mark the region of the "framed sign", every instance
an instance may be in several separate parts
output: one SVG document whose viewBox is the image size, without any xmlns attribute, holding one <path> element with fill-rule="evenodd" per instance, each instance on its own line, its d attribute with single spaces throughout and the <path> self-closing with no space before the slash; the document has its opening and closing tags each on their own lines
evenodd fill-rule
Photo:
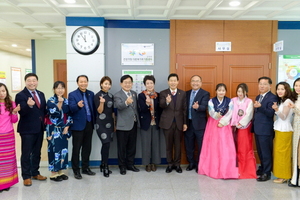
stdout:
<svg viewBox="0 0 300 200">
<path fill-rule="evenodd" d="M 154 44 L 152 43 L 122 43 L 121 46 L 121 64 L 124 65 L 154 65 Z"/>
<path fill-rule="evenodd" d="M 295 80 L 300 77 L 300 55 L 279 55 L 278 62 L 277 77 L 277 81 L 279 82 L 283 81 L 289 83 L 290 87 L 292 88 Z"/>
<path fill-rule="evenodd" d="M 21 78 L 21 68 L 13 67 L 11 67 L 11 79 L 12 91 L 15 92 L 21 91 L 22 87 Z"/>
</svg>

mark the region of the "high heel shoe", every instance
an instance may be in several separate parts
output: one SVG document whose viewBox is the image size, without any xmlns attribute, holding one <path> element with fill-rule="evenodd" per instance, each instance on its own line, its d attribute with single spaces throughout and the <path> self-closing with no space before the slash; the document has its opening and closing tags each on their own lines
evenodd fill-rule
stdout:
<svg viewBox="0 0 300 200">
<path fill-rule="evenodd" d="M 104 165 L 106 164 L 101 164 L 100 167 L 100 172 L 103 172 L 104 168 Z M 108 170 L 110 175 L 111 173 L 112 175 L 112 171 L 110 170 Z"/>
<path fill-rule="evenodd" d="M 282 184 L 287 182 L 289 180 L 285 179 L 283 179 L 279 178 L 272 181 L 275 183 L 277 183 Z"/>
</svg>

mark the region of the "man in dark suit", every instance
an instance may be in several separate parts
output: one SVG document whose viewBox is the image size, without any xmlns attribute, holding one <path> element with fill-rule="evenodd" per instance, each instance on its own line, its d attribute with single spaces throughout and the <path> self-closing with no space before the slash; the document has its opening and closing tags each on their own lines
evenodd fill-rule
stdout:
<svg viewBox="0 0 300 200">
<path fill-rule="evenodd" d="M 257 171 L 258 176 L 257 181 L 266 181 L 270 179 L 272 167 L 272 160 L 273 142 L 274 134 L 273 125 L 274 109 L 272 109 L 273 103 L 278 101 L 277 96 L 270 92 L 272 81 L 269 77 L 260 77 L 258 80 L 259 85 L 258 86 L 260 94 L 256 98 L 254 105 L 255 110 L 254 111 L 253 130 L 255 134 L 256 145 L 258 154 L 261 162 L 261 165 Z"/>
<path fill-rule="evenodd" d="M 35 73 L 30 73 L 25 75 L 25 88 L 20 92 L 16 96 L 15 101 L 17 105 L 20 104 L 21 110 L 19 111 L 20 117 L 17 130 L 20 134 L 21 138 L 21 167 L 23 182 L 24 186 L 31 186 L 32 184 L 31 179 L 41 180 L 45 180 L 48 178 L 41 175 L 40 176 L 39 167 L 41 156 L 41 150 L 43 139 L 43 135 L 45 127 L 44 124 L 44 120 L 46 112 L 46 102 L 45 97 L 43 92 L 37 90 L 38 82 L 38 77 Z"/>
<path fill-rule="evenodd" d="M 168 82 L 169 88 L 165 90 L 161 91 L 159 101 L 160 107 L 163 109 L 159 125 L 163 130 L 165 135 L 166 145 L 166 153 L 168 165 L 166 169 L 166 173 L 170 173 L 174 168 L 178 173 L 182 173 L 182 170 L 180 166 L 181 158 L 181 138 L 183 131 L 187 131 L 187 126 L 186 119 L 187 121 L 186 112 L 187 107 L 186 102 L 186 96 L 185 92 L 177 88 L 179 81 L 178 75 L 172 72 L 168 77 Z M 173 146 L 174 148 L 174 159 L 173 156 Z"/>
<path fill-rule="evenodd" d="M 95 173 L 90 170 L 89 165 L 89 159 L 91 151 L 92 139 L 93 129 L 95 121 L 96 114 L 96 110 L 94 102 L 94 93 L 87 89 L 88 85 L 88 77 L 85 75 L 78 76 L 76 81 L 78 86 L 78 88 L 70 93 L 69 94 L 69 106 L 72 113 L 73 123 L 71 127 L 72 135 L 72 143 L 73 147 L 72 154 L 72 167 L 75 179 L 82 179 L 80 172 L 79 161 L 79 157 L 80 149 L 82 148 L 81 154 L 82 162 L 82 173 L 89 175 L 95 175 Z"/>
<path fill-rule="evenodd" d="M 202 146 L 203 138 L 207 120 L 207 116 L 206 112 L 208 105 L 208 103 L 210 96 L 209 92 L 206 91 L 201 88 L 202 84 L 202 79 L 199 75 L 195 75 L 191 77 L 191 84 L 192 90 L 187 91 L 186 96 L 188 124 L 187 123 L 188 129 L 184 134 L 186 151 L 187 159 L 189 163 L 188 167 L 185 170 L 190 171 L 195 168 L 197 173 L 198 169 L 198 161 Z M 198 147 L 198 153 L 196 159 L 194 158 L 195 146 L 195 139 Z"/>
<path fill-rule="evenodd" d="M 138 112 L 137 95 L 133 90 L 131 90 L 133 83 L 133 78 L 129 75 L 125 75 L 121 77 L 120 82 L 122 89 L 114 95 L 114 106 L 117 110 L 116 133 L 117 137 L 118 155 L 118 159 L 120 171 L 121 176 L 126 174 L 126 169 L 135 172 L 139 172 L 139 169 L 134 166 L 134 160 L 136 152 L 137 131 L 137 127 L 140 127 L 139 120 Z"/>
</svg>

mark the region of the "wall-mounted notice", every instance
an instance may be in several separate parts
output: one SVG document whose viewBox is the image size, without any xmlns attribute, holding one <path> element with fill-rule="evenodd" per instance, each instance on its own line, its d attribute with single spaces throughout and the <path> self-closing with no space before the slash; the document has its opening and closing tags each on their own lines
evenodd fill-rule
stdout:
<svg viewBox="0 0 300 200">
<path fill-rule="evenodd" d="M 29 73 L 32 73 L 32 69 L 25 69 L 25 75 Z"/>
<path fill-rule="evenodd" d="M 0 83 L 6 84 L 6 75 L 5 71 L 0 71 Z"/>
<path fill-rule="evenodd" d="M 11 78 L 12 84 L 11 83 L 12 87 L 12 91 L 14 92 L 21 91 L 22 87 L 21 89 L 22 86 L 21 81 L 21 68 L 11 67 L 11 76 L 12 80 Z"/>
<path fill-rule="evenodd" d="M 122 70 L 122 76 L 124 75 L 128 75 L 132 76 L 133 80 L 133 84 L 132 89 L 133 90 L 138 94 L 144 90 L 145 90 L 145 87 L 143 83 L 143 80 L 146 75 L 153 75 L 153 70 Z"/>
<path fill-rule="evenodd" d="M 121 64 L 124 65 L 154 65 L 154 43 L 122 43 L 121 46 Z"/>
<path fill-rule="evenodd" d="M 290 87 L 292 88 L 295 80 L 300 77 L 300 55 L 279 55 L 278 63 L 278 67 L 277 74 L 278 72 L 277 78 L 278 76 L 277 81 L 279 82 L 283 81 L 289 83 Z"/>
<path fill-rule="evenodd" d="M 281 41 L 279 41 L 273 44 L 273 51 L 276 52 L 283 51 L 283 48 L 284 44 L 283 40 Z"/>
<path fill-rule="evenodd" d="M 216 42 L 216 51 L 231 51 L 231 42 Z"/>
</svg>

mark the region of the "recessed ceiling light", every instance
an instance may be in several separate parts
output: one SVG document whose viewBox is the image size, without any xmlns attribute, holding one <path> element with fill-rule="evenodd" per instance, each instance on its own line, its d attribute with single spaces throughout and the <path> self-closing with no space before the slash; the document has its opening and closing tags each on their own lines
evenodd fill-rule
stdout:
<svg viewBox="0 0 300 200">
<path fill-rule="evenodd" d="M 26 49 L 26 51 L 31 51 L 31 49 Z"/>
<path fill-rule="evenodd" d="M 241 5 L 240 4 L 240 2 L 238 1 L 232 1 L 228 4 L 233 7 Z"/>
<path fill-rule="evenodd" d="M 10 46 L 14 47 L 17 47 L 17 44 L 13 44 Z"/>
<path fill-rule="evenodd" d="M 72 4 L 76 3 L 76 0 L 64 0 L 65 3 Z"/>
</svg>

